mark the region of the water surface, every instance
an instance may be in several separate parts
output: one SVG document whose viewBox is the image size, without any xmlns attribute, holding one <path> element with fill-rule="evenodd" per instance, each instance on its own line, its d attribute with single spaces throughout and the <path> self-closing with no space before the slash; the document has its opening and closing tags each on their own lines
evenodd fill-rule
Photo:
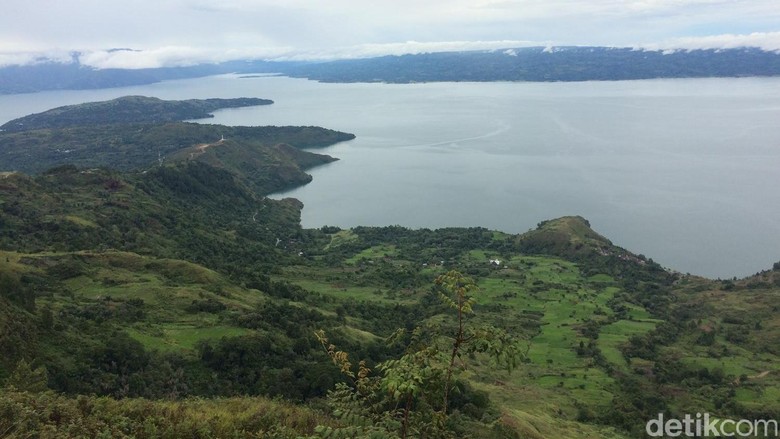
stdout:
<svg viewBox="0 0 780 439">
<path fill-rule="evenodd" d="M 325 84 L 283 77 L 241 78 L 228 75 L 116 89 L 0 96 L 0 121 L 61 105 L 138 94 L 170 99 L 249 96 L 274 99 L 275 105 L 218 111 L 209 122 L 233 125 L 315 125 L 355 133 L 358 138 L 320 151 L 342 160 L 313 170 L 314 183 L 274 197 L 294 196 L 304 202 L 303 223 L 306 227 L 398 224 L 411 227 L 480 226 L 511 232 L 524 232 L 543 220 L 576 213 L 589 219 L 594 228 L 618 244 L 677 270 L 715 277 L 744 276 L 772 266 L 780 257 L 780 78 L 681 79 L 611 82 L 539 83 Z"/>
</svg>

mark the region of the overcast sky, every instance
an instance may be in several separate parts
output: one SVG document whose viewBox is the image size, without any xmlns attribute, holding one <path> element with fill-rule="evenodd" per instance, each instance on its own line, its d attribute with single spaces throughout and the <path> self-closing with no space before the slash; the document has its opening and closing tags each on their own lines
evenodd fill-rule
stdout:
<svg viewBox="0 0 780 439">
<path fill-rule="evenodd" d="M 0 21 L 0 65 L 26 62 L 41 55 L 66 59 L 69 51 L 83 51 L 82 62 L 99 67 L 151 67 L 246 58 L 281 59 L 313 59 L 353 57 L 446 50 L 507 48 L 528 45 L 594 45 L 655 48 L 710 48 L 751 46 L 780 51 L 780 0 L 319 0 L 3 0 Z M 107 52 L 112 48 L 131 48 L 137 51 Z"/>
</svg>

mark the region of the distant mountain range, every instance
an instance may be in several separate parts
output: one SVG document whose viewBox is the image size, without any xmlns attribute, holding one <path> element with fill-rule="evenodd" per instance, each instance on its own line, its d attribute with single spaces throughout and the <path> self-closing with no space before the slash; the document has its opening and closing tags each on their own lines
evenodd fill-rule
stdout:
<svg viewBox="0 0 780 439">
<path fill-rule="evenodd" d="M 542 47 L 495 51 L 452 52 L 397 56 L 292 66 L 287 70 L 287 74 L 327 82 L 386 82 L 399 83 L 445 81 L 560 81 L 625 80 L 662 78 L 766 76 L 780 75 L 780 54 L 754 49 L 676 51 L 645 51 L 626 48 L 581 47 L 542 48 Z"/>
<path fill-rule="evenodd" d="M 182 67 L 135 69 L 96 69 L 80 63 L 76 56 L 71 63 L 50 62 L 46 61 L 22 66 L 11 66 L 0 68 L 0 94 L 28 93 L 49 90 L 75 90 L 109 88 L 149 84 L 167 80 L 194 78 L 233 72 L 273 72 L 287 63 L 273 63 L 261 61 L 243 61 Z"/>
<path fill-rule="evenodd" d="M 780 75 L 780 53 L 751 48 L 712 50 L 673 50 L 659 51 L 601 47 L 533 47 L 488 51 L 445 52 L 322 62 L 239 61 L 183 67 L 140 69 L 97 69 L 80 64 L 77 57 L 70 63 L 43 62 L 31 65 L 0 68 L 0 94 L 26 93 L 46 90 L 107 88 L 154 83 L 165 80 L 191 78 L 226 73 L 273 73 L 327 82 L 388 82 L 397 83 L 451 81 L 567 81 L 718 77 L 773 76 Z"/>
</svg>

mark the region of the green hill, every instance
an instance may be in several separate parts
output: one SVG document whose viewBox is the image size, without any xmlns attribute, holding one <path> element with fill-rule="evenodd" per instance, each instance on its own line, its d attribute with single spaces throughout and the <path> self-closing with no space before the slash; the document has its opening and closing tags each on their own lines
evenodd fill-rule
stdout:
<svg viewBox="0 0 780 439">
<path fill-rule="evenodd" d="M 123 163 L 112 149 L 88 167 L 80 167 L 90 148 L 77 160 L 36 174 L 5 173 L 0 176 L 0 352 L 0 432 L 29 437 L 49 431 L 134 437 L 171 437 L 191 434 L 240 437 L 353 436 L 399 437 L 408 424 L 414 437 L 628 438 L 643 435 L 645 423 L 659 414 L 681 418 L 686 413 L 708 412 L 720 418 L 780 419 L 779 324 L 780 265 L 743 280 L 710 280 L 668 272 L 653 261 L 620 248 L 593 230 L 583 217 L 565 217 L 544 222 L 527 234 L 511 235 L 482 228 L 408 229 L 399 226 L 301 229 L 299 201 L 266 199 L 267 192 L 304 182 L 303 169 L 332 159 L 300 150 L 349 138 L 345 134 L 312 127 L 252 128 L 174 123 L 61 129 L 96 136 L 127 135 L 141 125 L 160 144 L 177 141 L 161 163 L 142 166 L 140 141 L 121 140 L 128 159 Z M 447 290 L 436 281 L 453 269 L 472 278 L 476 286 L 466 298 L 471 310 L 461 321 L 441 297 Z M 483 343 L 452 358 L 452 388 L 446 409 L 440 411 L 442 373 L 453 348 L 451 335 L 462 325 Z M 43 161 L 54 129 L 2 135 L 39 137 L 29 161 Z M 515 361 L 512 372 L 497 366 L 496 358 Z M 111 159 L 134 172 L 91 167 L 112 165 Z M 509 359 L 501 354 L 508 344 L 519 347 Z M 328 337 L 324 347 L 314 334 L 321 329 Z"/>
<path fill-rule="evenodd" d="M 86 168 L 109 167 L 119 170 L 147 170 L 160 164 L 183 161 L 199 157 L 202 147 L 217 144 L 224 138 L 227 145 L 233 145 L 245 150 L 245 154 L 255 153 L 261 155 L 260 161 L 270 158 L 273 164 L 305 168 L 332 161 L 332 158 L 304 151 L 282 151 L 276 146 L 282 143 L 298 148 L 314 148 L 352 139 L 353 135 L 316 127 L 232 127 L 175 122 L 163 124 L 119 125 L 36 130 L 0 134 L 0 168 L 4 171 L 18 171 L 28 173 L 40 173 L 52 167 L 64 164 L 71 164 Z"/>
<path fill-rule="evenodd" d="M 0 126 L 0 130 L 10 132 L 82 126 L 104 125 L 109 124 L 152 123 L 171 122 L 214 117 L 210 113 L 219 109 L 273 104 L 271 100 L 255 98 L 215 99 L 196 99 L 180 101 L 167 101 L 152 97 L 136 96 L 127 96 L 107 101 L 66 106 L 12 120 Z"/>
</svg>

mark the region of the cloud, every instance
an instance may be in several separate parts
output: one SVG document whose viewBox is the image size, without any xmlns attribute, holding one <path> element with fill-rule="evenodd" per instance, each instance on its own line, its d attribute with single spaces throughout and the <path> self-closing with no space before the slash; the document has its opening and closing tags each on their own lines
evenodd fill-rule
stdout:
<svg viewBox="0 0 780 439">
<path fill-rule="evenodd" d="M 131 69 L 191 66 L 201 64 L 215 63 L 246 59 L 271 59 L 283 56 L 289 52 L 291 48 L 248 48 L 234 49 L 200 48 L 185 46 L 167 46 L 150 50 L 108 50 L 83 52 L 79 58 L 81 64 L 100 69 L 116 68 L 121 69 Z"/>
<path fill-rule="evenodd" d="M 137 0 L 128 3 L 100 0 L 3 0 L 3 12 L 0 16 L 0 65 L 31 63 L 48 53 L 62 52 L 53 58 L 67 63 L 71 50 L 83 53 L 82 62 L 98 68 L 122 67 L 131 68 L 189 65 L 243 58 L 304 60 L 311 59 L 357 58 L 395 54 L 458 50 L 489 50 L 528 46 L 589 45 L 667 49 L 681 47 L 739 47 L 745 44 L 776 51 L 775 36 L 780 29 L 780 9 L 776 0 L 330 0 L 323 2 L 312 0 Z M 110 47 L 130 47 L 141 51 L 111 52 Z"/>
<path fill-rule="evenodd" d="M 366 58 L 389 55 L 400 55 L 450 51 L 491 50 L 545 45 L 546 43 L 512 40 L 496 41 L 409 42 L 381 44 L 368 44 L 330 49 L 301 51 L 290 47 L 243 47 L 239 49 L 200 48 L 185 46 L 169 46 L 148 50 L 115 49 L 107 50 L 91 50 L 79 51 L 79 62 L 83 65 L 99 69 L 132 69 L 191 66 L 200 64 L 217 63 L 238 60 L 256 59 L 279 61 L 316 61 Z M 65 63 L 73 62 L 73 55 L 68 52 L 36 52 L 34 53 L 0 53 L 0 66 L 32 64 L 45 61 Z"/>
<path fill-rule="evenodd" d="M 780 52 L 780 32 L 757 32 L 745 35 L 726 34 L 709 36 L 676 38 L 659 43 L 642 44 L 636 45 L 634 47 L 647 50 L 658 50 L 669 51 L 680 50 L 713 49 L 758 48 L 767 51 Z"/>
<path fill-rule="evenodd" d="M 547 43 L 513 40 L 501 40 L 499 41 L 460 41 L 438 42 L 427 42 L 409 41 L 401 43 L 391 43 L 369 44 L 319 51 L 307 51 L 277 58 L 279 60 L 322 60 L 367 58 L 380 56 L 414 54 L 438 52 L 468 51 L 473 50 L 494 50 L 545 45 Z"/>
<path fill-rule="evenodd" d="M 30 51 L 24 52 L 0 51 L 0 68 L 11 66 L 22 66 L 53 62 L 56 63 L 71 63 L 73 60 L 73 53 L 68 51 L 49 50 L 51 51 Z"/>
<path fill-rule="evenodd" d="M 393 55 L 479 50 L 504 50 L 507 55 L 514 55 L 512 49 L 524 47 L 546 47 L 545 51 L 551 51 L 556 46 L 564 45 L 548 41 L 499 40 L 495 41 L 453 41 L 431 42 L 410 41 L 395 43 L 380 43 L 325 49 L 302 50 L 291 47 L 242 47 L 238 49 L 202 48 L 187 46 L 168 46 L 147 50 L 87 50 L 78 52 L 80 64 L 99 69 L 131 69 L 192 66 L 200 64 L 217 63 L 236 60 L 257 59 L 276 61 L 323 61 L 339 59 L 354 59 Z M 663 51 L 670 53 L 679 50 L 712 49 L 727 49 L 749 47 L 780 53 L 780 32 L 765 32 L 742 35 L 728 34 L 699 37 L 676 38 L 657 43 L 632 44 L 614 47 L 632 47 L 639 50 Z M 0 51 L 0 66 L 33 64 L 47 61 L 52 62 L 68 63 L 73 61 L 72 52 L 62 51 L 20 53 Z"/>
</svg>

